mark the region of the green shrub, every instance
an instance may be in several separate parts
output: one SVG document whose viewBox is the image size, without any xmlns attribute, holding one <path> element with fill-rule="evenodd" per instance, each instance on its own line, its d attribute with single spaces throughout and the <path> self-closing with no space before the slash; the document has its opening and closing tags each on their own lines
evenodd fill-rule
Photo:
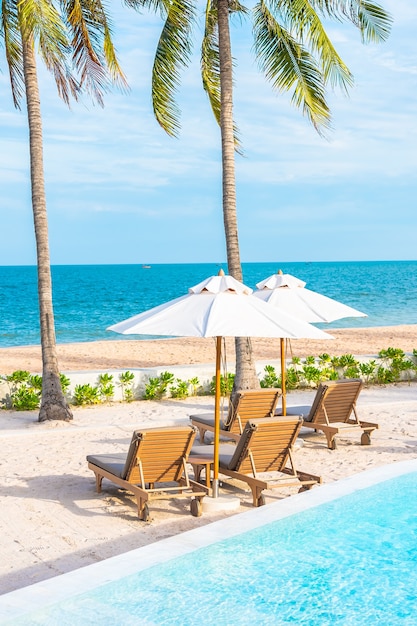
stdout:
<svg viewBox="0 0 417 626">
<path fill-rule="evenodd" d="M 197 395 L 198 391 L 200 387 L 200 382 L 198 378 L 199 377 L 194 377 L 190 379 L 189 380 L 188 382 L 191 387 L 192 391 L 191 395 Z"/>
<path fill-rule="evenodd" d="M 259 381 L 262 388 L 281 388 L 281 378 L 277 376 L 276 371 L 274 367 L 270 365 L 266 365 L 264 369 L 266 373 L 263 378 Z"/>
<path fill-rule="evenodd" d="M 102 400 L 110 402 L 114 396 L 114 390 L 115 388 L 113 382 L 113 375 L 106 373 L 99 375 L 98 381 L 98 391 L 100 396 Z"/>
<path fill-rule="evenodd" d="M 145 387 L 145 391 L 142 399 L 151 400 L 160 400 L 165 397 L 168 391 L 169 386 L 173 384 L 175 379 L 174 374 L 166 371 L 161 373 L 158 377 L 153 377 L 149 378 L 148 382 Z"/>
<path fill-rule="evenodd" d="M 133 399 L 133 393 L 134 375 L 131 371 L 127 371 L 120 374 L 119 377 L 119 385 L 121 386 L 122 394 L 122 399 L 127 402 L 131 402 Z"/>
<path fill-rule="evenodd" d="M 373 360 L 366 363 L 359 363 L 351 353 L 332 357 L 325 352 L 317 357 L 308 356 L 304 359 L 293 357 L 286 373 L 286 386 L 288 390 L 306 386 L 317 386 L 321 381 L 345 378 L 362 378 L 366 384 L 389 384 L 402 380 L 405 376 L 410 381 L 412 373 L 417 373 L 417 349 L 413 349 L 413 359 L 407 358 L 403 350 L 390 347 L 378 353 L 382 365 Z M 34 375 L 24 370 L 18 370 L 9 375 L 0 377 L 7 385 L 9 390 L 5 397 L 0 399 L 1 409 L 34 410 L 40 407 L 42 388 L 42 376 Z M 190 395 L 196 395 L 199 388 L 199 379 L 195 377 L 185 381 L 175 377 L 171 372 L 162 372 L 159 377 L 151 378 L 147 382 L 143 398 L 157 400 L 161 399 L 169 392 L 171 397 L 183 399 Z M 79 405 L 96 404 L 102 401 L 112 401 L 114 394 L 113 374 L 99 374 L 97 387 L 88 384 L 76 386 L 71 400 L 73 404 Z M 133 388 L 135 375 L 130 370 L 120 374 L 118 382 L 122 389 L 122 400 L 129 402 L 133 400 Z M 281 378 L 271 364 L 264 367 L 265 373 L 259 384 L 264 388 L 281 387 Z M 235 374 L 229 373 L 220 377 L 221 396 L 230 396 L 234 384 Z M 67 394 L 71 383 L 70 379 L 61 373 L 60 380 L 63 393 Z M 215 376 L 210 384 L 210 393 L 215 394 Z"/>
<path fill-rule="evenodd" d="M 10 392 L 1 400 L 2 408 L 21 411 L 26 410 L 33 410 L 39 408 L 41 399 L 42 389 L 42 377 L 37 375 L 31 375 L 28 371 L 22 370 L 18 370 L 9 375 L 0 377 L 7 383 Z"/>
<path fill-rule="evenodd" d="M 228 373 L 225 377 L 222 373 L 220 376 L 220 388 L 221 396 L 225 397 L 230 396 L 234 384 L 235 374 Z M 215 386 L 216 380 L 215 375 L 212 379 L 210 386 L 210 392 L 213 396 L 215 393 Z"/>
<path fill-rule="evenodd" d="M 100 395 L 98 387 L 94 387 L 88 383 L 83 385 L 76 385 L 74 392 L 73 399 L 73 403 L 80 406 L 96 404 L 100 403 Z"/>
<path fill-rule="evenodd" d="M 189 385 L 188 381 L 185 381 L 177 378 L 175 380 L 175 384 L 171 385 L 169 389 L 170 394 L 172 398 L 183 399 L 189 396 Z"/>
</svg>

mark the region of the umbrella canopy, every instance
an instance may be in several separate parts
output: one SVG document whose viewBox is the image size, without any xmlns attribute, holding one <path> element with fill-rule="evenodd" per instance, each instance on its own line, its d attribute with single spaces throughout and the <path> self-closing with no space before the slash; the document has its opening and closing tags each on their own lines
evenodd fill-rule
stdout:
<svg viewBox="0 0 417 626">
<path fill-rule="evenodd" d="M 218 491 L 218 461 L 220 410 L 220 381 L 221 337 L 274 337 L 297 338 L 331 338 L 331 336 L 299 319 L 293 318 L 258 298 L 254 298 L 250 288 L 221 271 L 218 276 L 209 277 L 189 290 L 187 294 L 113 325 L 107 329 L 124 334 L 138 334 L 172 336 L 216 337 L 215 431 L 214 436 L 214 467 L 213 494 L 216 498 Z"/>
<path fill-rule="evenodd" d="M 277 273 L 256 284 L 257 289 L 253 294 L 259 298 L 272 304 L 288 314 L 310 323 L 328 322 L 347 317 L 365 317 L 366 314 L 331 298 L 305 288 L 306 283 L 289 274 Z"/>
<path fill-rule="evenodd" d="M 111 326 L 107 329 L 124 334 L 140 334 L 170 336 L 221 337 L 274 337 L 328 339 L 329 335 L 299 319 L 266 304 L 259 299 L 251 296 L 253 290 L 228 275 L 211 276 L 188 290 L 188 294 L 170 301 Z"/>
<path fill-rule="evenodd" d="M 253 293 L 256 297 L 277 307 L 281 311 L 309 323 L 328 322 L 347 317 L 365 317 L 366 314 L 331 298 L 305 288 L 305 282 L 289 274 L 284 274 L 280 271 L 275 274 L 256 284 L 257 290 Z M 281 372 L 283 396 L 282 400 L 283 414 L 286 415 L 285 367 L 285 351 L 283 339 L 281 341 Z"/>
</svg>

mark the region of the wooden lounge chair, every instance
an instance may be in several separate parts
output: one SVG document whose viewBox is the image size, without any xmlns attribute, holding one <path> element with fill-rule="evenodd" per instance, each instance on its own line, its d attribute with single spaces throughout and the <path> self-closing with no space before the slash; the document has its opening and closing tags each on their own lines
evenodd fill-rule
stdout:
<svg viewBox="0 0 417 626">
<path fill-rule="evenodd" d="M 280 389 L 275 388 L 271 389 L 262 389 L 241 391 L 237 393 L 234 403 L 230 402 L 226 419 L 221 421 L 220 426 L 220 436 L 233 439 L 238 440 L 243 431 L 244 426 L 249 419 L 255 419 L 274 416 L 278 400 L 282 392 Z M 214 414 L 210 414 L 190 415 L 192 425 L 199 429 L 199 433 L 200 443 L 204 443 L 204 438 L 207 431 L 214 432 Z"/>
<path fill-rule="evenodd" d="M 273 417 L 248 421 L 236 446 L 226 444 L 220 445 L 219 462 L 219 472 L 234 479 L 242 481 L 248 484 L 252 491 L 253 503 L 255 507 L 263 505 L 265 501 L 262 492 L 266 489 L 273 489 L 289 486 L 298 486 L 300 492 L 309 489 L 316 484 L 322 482 L 321 477 L 296 470 L 292 450 L 302 424 L 302 418 Z M 208 466 L 201 463 L 204 458 L 213 458 L 213 446 L 194 445 L 188 461 L 193 467 L 195 478 L 199 480 L 202 469 Z M 271 472 L 279 475 L 275 477 L 269 477 Z M 268 476 L 261 475 L 268 472 Z"/>
<path fill-rule="evenodd" d="M 318 431 L 322 431 L 326 436 L 328 448 L 332 450 L 336 449 L 336 436 L 343 433 L 353 431 L 362 432 L 361 439 L 361 445 L 369 445 L 371 441 L 371 433 L 380 426 L 375 423 L 361 421 L 357 415 L 356 402 L 362 387 L 362 381 L 358 379 L 345 379 L 347 380 L 327 381 L 319 385 L 312 407 L 304 406 L 297 406 L 287 407 L 287 415 L 297 414 L 303 416 L 303 426 Z"/>
<path fill-rule="evenodd" d="M 178 497 L 192 497 L 191 504 L 191 514 L 197 517 L 201 515 L 202 509 L 201 499 L 208 493 L 208 489 L 190 479 L 187 474 L 186 465 L 187 459 L 196 435 L 196 430 L 190 426 L 173 428 L 154 428 L 134 431 L 128 452 L 87 456 L 88 466 L 95 474 L 97 492 L 101 493 L 102 478 L 106 478 L 122 488 L 133 493 L 137 501 L 139 518 L 145 521 L 149 519 L 148 501 L 152 498 L 159 499 Z"/>
</svg>

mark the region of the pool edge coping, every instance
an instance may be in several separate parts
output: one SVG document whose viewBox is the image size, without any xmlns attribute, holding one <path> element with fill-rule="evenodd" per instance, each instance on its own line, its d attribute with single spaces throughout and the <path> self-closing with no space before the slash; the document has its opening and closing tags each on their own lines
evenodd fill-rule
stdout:
<svg viewBox="0 0 417 626">
<path fill-rule="evenodd" d="M 237 525 L 235 515 L 172 536 L 115 556 L 15 590 L 0 596 L 0 621 L 3 622 L 23 617 L 49 605 L 53 605 L 106 584 L 228 538 L 236 536 L 256 528 L 314 507 L 399 476 L 417 471 L 417 459 L 411 459 L 367 470 L 300 494 L 296 494 L 259 508 L 254 508 L 239 514 L 239 524 Z"/>
</svg>

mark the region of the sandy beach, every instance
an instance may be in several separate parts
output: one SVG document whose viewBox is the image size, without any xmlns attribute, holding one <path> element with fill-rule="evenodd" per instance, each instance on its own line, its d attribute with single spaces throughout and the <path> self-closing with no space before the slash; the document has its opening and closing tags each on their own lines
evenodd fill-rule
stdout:
<svg viewBox="0 0 417 626">
<path fill-rule="evenodd" d="M 87 468 L 86 455 L 95 453 L 126 452 L 133 429 L 165 425 L 188 424 L 190 414 L 212 410 L 213 397 L 193 397 L 186 400 L 166 400 L 162 402 L 132 402 L 73 409 L 74 419 L 69 423 L 54 422 L 38 424 L 36 412 L 0 412 L 0 432 L 3 453 L 0 462 L 0 487 L 2 498 L 0 513 L 0 591 L 4 593 L 101 560 L 211 522 L 227 515 L 234 515 L 251 507 L 251 494 L 224 482 L 221 489 L 242 499 L 238 513 L 204 513 L 199 519 L 190 515 L 188 501 L 183 498 L 151 502 L 151 522 L 139 522 L 133 497 L 105 481 L 102 494 L 96 494 L 93 473 Z M 365 388 L 359 398 L 358 406 L 360 418 L 380 424 L 373 434 L 371 446 L 360 446 L 358 436 L 348 435 L 339 438 L 337 450 L 328 451 L 323 434 L 302 432 L 303 445 L 295 452 L 297 468 L 322 476 L 325 484 L 370 468 L 417 457 L 417 382 L 379 387 Z M 119 341 L 61 345 L 59 349 L 61 371 L 140 367 L 168 364 L 206 363 L 214 360 L 211 340 L 181 340 L 151 342 Z M 378 329 L 333 331 L 337 339 L 325 348 L 322 342 L 308 342 L 308 354 L 314 354 L 318 343 L 318 352 L 372 354 L 391 346 L 410 352 L 417 346 L 416 325 Z M 5 373 L 20 369 L 40 371 L 39 348 L 0 349 L 0 372 Z M 267 358 L 277 348 L 268 342 L 255 341 L 256 358 Z M 314 391 L 291 393 L 287 402 L 308 404 L 314 396 Z M 266 492 L 266 503 L 291 495 L 294 490 Z M 292 342 L 293 348 L 305 356 L 301 342 Z"/>
<path fill-rule="evenodd" d="M 108 369 L 143 368 L 165 365 L 180 365 L 210 363 L 214 362 L 214 339 L 182 338 L 147 341 L 140 341 L 132 339 L 63 344 L 57 346 L 59 364 L 61 372 L 91 370 L 104 372 Z M 380 350 L 390 347 L 399 348 L 410 353 L 417 348 L 417 325 L 401 325 L 397 326 L 327 330 L 335 339 L 320 341 L 304 340 L 300 339 L 291 341 L 287 352 L 289 359 L 292 355 L 302 357 L 321 354 L 326 352 L 332 355 L 350 354 L 359 355 L 377 355 Z M 0 348 L 0 374 L 9 374 L 17 370 L 26 370 L 32 373 L 41 372 L 42 367 L 40 346 L 27 346 L 23 347 Z M 255 360 L 277 359 L 279 354 L 279 341 L 268 339 L 252 339 Z M 234 360 L 234 342 L 231 338 L 226 343 L 227 359 Z"/>
</svg>

